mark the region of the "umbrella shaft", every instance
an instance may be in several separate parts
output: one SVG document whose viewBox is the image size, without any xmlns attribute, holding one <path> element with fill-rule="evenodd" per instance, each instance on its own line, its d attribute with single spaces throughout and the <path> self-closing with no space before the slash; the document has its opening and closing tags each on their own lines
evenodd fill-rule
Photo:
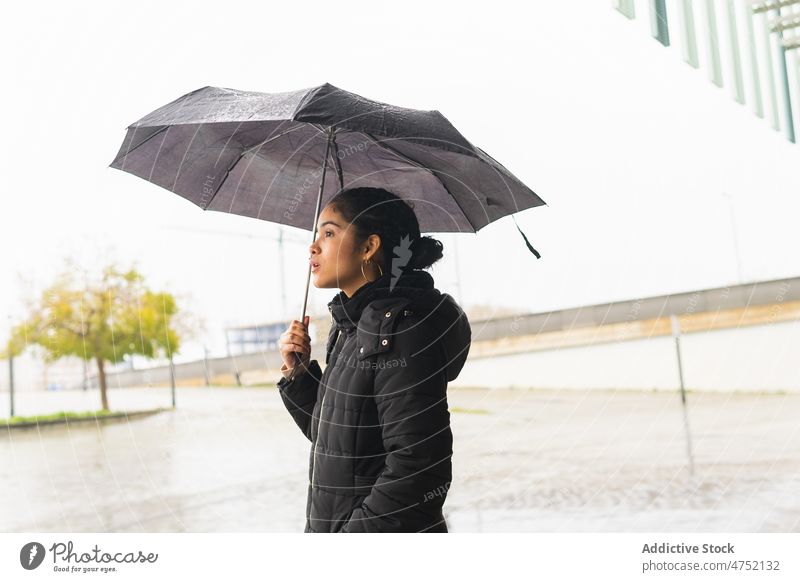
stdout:
<svg viewBox="0 0 800 582">
<path fill-rule="evenodd" d="M 327 136 L 327 140 L 324 158 L 323 157 L 321 176 L 312 229 L 311 245 L 317 237 L 317 223 L 321 208 L 322 197 L 324 188 L 327 165 L 327 161 L 329 156 L 334 133 L 332 127 L 326 130 Z M 305 321 L 306 310 L 309 290 L 310 286 L 311 268 L 311 264 L 309 261 L 302 314 L 300 319 L 301 323 Z M 295 351 L 296 364 L 300 363 L 301 357 L 299 353 Z M 295 365 L 295 370 L 297 369 L 297 365 Z"/>
</svg>

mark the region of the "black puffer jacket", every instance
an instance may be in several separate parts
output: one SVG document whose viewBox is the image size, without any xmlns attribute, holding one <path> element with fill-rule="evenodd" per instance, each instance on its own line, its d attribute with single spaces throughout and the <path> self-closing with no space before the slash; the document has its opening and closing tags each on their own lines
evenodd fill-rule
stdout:
<svg viewBox="0 0 800 582">
<path fill-rule="evenodd" d="M 452 437 L 446 393 L 447 382 L 455 379 L 466 361 L 472 333 L 466 316 L 450 295 L 435 290 L 432 275 L 415 269 L 393 282 L 390 272 L 357 290 L 349 300 L 342 291 L 328 305 L 332 315 L 332 326 L 326 348 L 326 367 L 323 373 L 316 359 L 310 362 L 308 372 L 292 380 L 281 378 L 277 385 L 284 403 L 300 429 L 311 440 L 306 532 L 448 532 L 441 509 L 451 482 Z"/>
</svg>

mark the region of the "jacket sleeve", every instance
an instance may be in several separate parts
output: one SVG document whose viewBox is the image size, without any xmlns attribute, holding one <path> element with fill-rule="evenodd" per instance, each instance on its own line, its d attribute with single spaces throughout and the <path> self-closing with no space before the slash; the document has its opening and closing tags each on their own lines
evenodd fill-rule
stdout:
<svg viewBox="0 0 800 582">
<path fill-rule="evenodd" d="M 317 360 L 310 360 L 307 372 L 292 380 L 282 377 L 276 384 L 284 404 L 294 420 L 306 437 L 311 441 L 311 418 L 317 399 L 319 383 L 322 375 L 320 367 Z"/>
<path fill-rule="evenodd" d="M 349 520 L 341 529 L 341 533 L 370 532 L 416 532 L 432 526 L 443 519 L 441 511 L 451 479 L 452 435 L 446 395 L 446 372 L 441 358 L 428 351 L 416 356 L 401 354 L 395 362 L 400 366 L 379 366 L 374 376 L 375 398 L 386 456 L 384 469 L 361 505 L 354 510 Z"/>
</svg>

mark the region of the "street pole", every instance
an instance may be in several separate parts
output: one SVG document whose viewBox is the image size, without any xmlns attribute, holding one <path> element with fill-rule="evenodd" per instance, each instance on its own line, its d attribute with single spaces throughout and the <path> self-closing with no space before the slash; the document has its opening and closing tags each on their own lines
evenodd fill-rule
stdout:
<svg viewBox="0 0 800 582">
<path fill-rule="evenodd" d="M 204 344 L 204 366 L 205 378 L 206 386 L 210 388 L 210 377 L 208 363 L 208 349 Z"/>
<path fill-rule="evenodd" d="M 464 307 L 463 301 L 461 281 L 459 261 L 458 244 L 458 237 L 454 235 L 453 240 L 454 260 L 456 275 L 456 284 L 458 300 L 459 304 Z"/>
<path fill-rule="evenodd" d="M 10 418 L 14 418 L 15 414 L 14 389 L 14 379 L 13 362 L 14 358 L 9 345 L 9 375 L 10 397 Z"/>
<path fill-rule="evenodd" d="M 678 318 L 673 314 L 670 315 L 672 333 L 675 343 L 682 405 L 684 429 L 685 433 L 687 452 L 687 456 L 689 461 L 690 475 L 694 477 L 694 466 L 690 426 L 689 427 L 688 408 L 682 366 L 681 352 L 680 347 L 680 327 Z"/>
<path fill-rule="evenodd" d="M 170 352 L 169 359 L 169 366 L 170 374 L 171 390 L 172 404 L 173 410 L 176 406 L 176 383 L 174 365 L 172 354 Z"/>
<path fill-rule="evenodd" d="M 282 319 L 287 316 L 288 312 L 287 304 L 286 289 L 285 256 L 284 255 L 285 251 L 284 246 L 284 232 L 282 227 L 279 227 L 278 248 L 278 252 L 280 263 L 281 298 L 281 314 L 280 318 Z"/>
<path fill-rule="evenodd" d="M 10 331 L 9 339 L 7 343 L 8 362 L 9 370 L 9 383 L 10 405 L 10 418 L 15 417 L 14 386 L 14 373 L 13 369 L 14 349 L 14 329 L 12 321 L 12 316 L 8 314 L 8 320 Z"/>
</svg>

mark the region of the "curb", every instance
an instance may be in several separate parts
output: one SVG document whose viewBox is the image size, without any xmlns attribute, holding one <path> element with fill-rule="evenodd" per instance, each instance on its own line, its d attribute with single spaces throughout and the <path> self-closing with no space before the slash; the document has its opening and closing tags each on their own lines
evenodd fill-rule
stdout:
<svg viewBox="0 0 800 582">
<path fill-rule="evenodd" d="M 142 417 L 157 414 L 161 412 L 174 410 L 170 407 L 165 407 L 155 409 L 127 412 L 122 412 L 96 417 L 90 416 L 83 418 L 73 418 L 55 419 L 40 421 L 34 421 L 15 423 L 0 422 L 0 430 L 37 427 L 49 425 L 66 424 L 78 423 L 90 421 L 101 421 L 127 419 L 134 417 Z"/>
</svg>

